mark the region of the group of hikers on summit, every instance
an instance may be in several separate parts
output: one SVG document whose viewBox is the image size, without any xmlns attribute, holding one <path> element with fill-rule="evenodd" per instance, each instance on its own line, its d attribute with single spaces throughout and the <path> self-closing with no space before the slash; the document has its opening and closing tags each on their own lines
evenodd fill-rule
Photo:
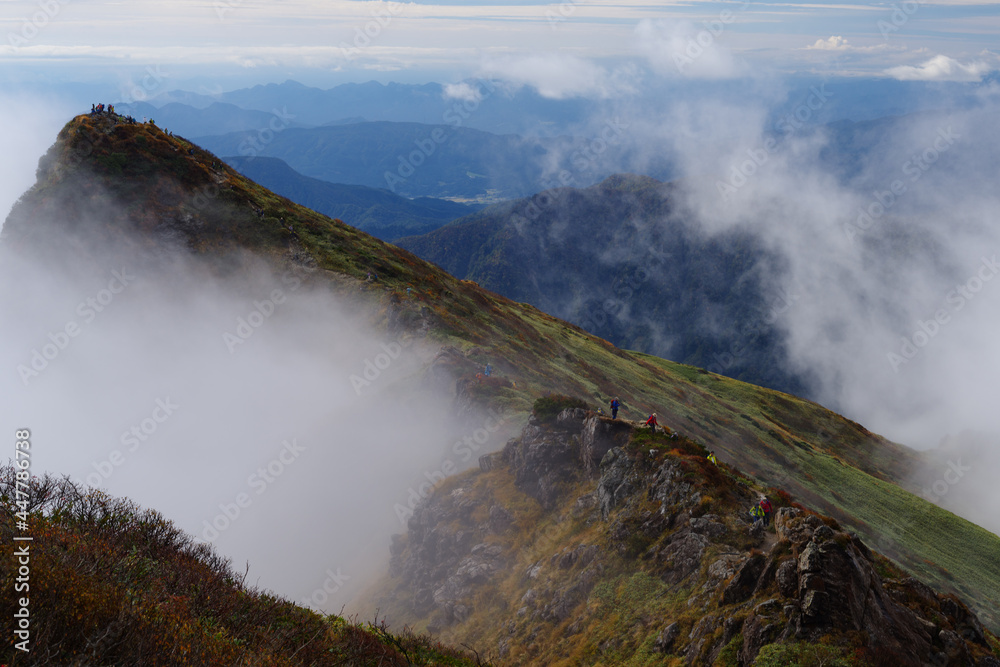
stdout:
<svg viewBox="0 0 1000 667">
<path fill-rule="evenodd" d="M 773 508 L 766 496 L 761 495 L 759 501 L 749 512 L 752 522 L 751 530 L 770 525 Z M 657 415 L 653 411 L 643 424 L 649 426 L 652 434 L 656 433 L 656 427 L 660 425 L 657 420 Z M 612 419 L 616 419 L 621 406 L 621 400 L 616 396 L 610 403 Z M 714 451 L 710 450 L 706 458 L 714 465 L 719 465 Z M 671 431 L 670 438 L 677 439 L 676 431 Z M 662 430 L 666 433 L 666 429 L 661 426 Z"/>
<path fill-rule="evenodd" d="M 113 103 L 106 105 L 102 103 L 96 103 L 98 104 L 93 104 L 89 115 L 100 115 L 104 114 L 110 116 L 114 119 L 125 122 L 129 124 L 138 124 L 138 121 L 130 115 L 123 115 L 116 113 Z M 150 118 L 149 123 L 155 125 L 155 124 Z M 145 117 L 143 123 L 147 122 Z"/>
</svg>

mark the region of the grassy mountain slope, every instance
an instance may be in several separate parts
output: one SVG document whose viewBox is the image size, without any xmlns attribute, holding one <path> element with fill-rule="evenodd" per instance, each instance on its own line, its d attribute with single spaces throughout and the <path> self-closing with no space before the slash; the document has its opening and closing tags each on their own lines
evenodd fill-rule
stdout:
<svg viewBox="0 0 1000 667">
<path fill-rule="evenodd" d="M 394 540 L 391 574 L 371 595 L 370 602 L 397 622 L 432 630 L 447 640 L 486 647 L 505 664 L 592 665 L 766 664 L 845 665 L 999 664 L 1000 641 L 983 632 L 952 599 L 935 596 L 886 558 L 874 554 L 830 517 L 818 516 L 783 493 L 774 493 L 775 529 L 749 532 L 746 512 L 764 490 L 732 466 L 710 464 L 704 448 L 687 437 L 674 438 L 577 409 L 554 413 L 546 404 L 521 434 L 477 469 L 451 479 L 414 511 L 407 534 Z M 967 655 L 945 649 L 938 637 L 943 630 L 975 641 Z"/>
<path fill-rule="evenodd" d="M 474 211 L 472 207 L 454 202 L 424 197 L 411 200 L 395 194 L 387 190 L 355 185 L 337 184 L 303 176 L 277 158 L 259 157 L 225 157 L 226 162 L 250 179 L 279 194 L 330 217 L 339 219 L 380 239 L 391 242 L 401 237 L 427 233 L 457 218 L 465 216 Z"/>
<path fill-rule="evenodd" d="M 472 657 L 411 633 L 393 634 L 381 624 L 359 624 L 334 615 L 325 617 L 245 584 L 242 576 L 208 546 L 194 541 L 155 511 L 47 476 L 31 480 L 31 507 L 27 510 L 32 542 L 11 542 L 21 531 L 14 527 L 15 467 L 0 467 L 0 535 L 9 544 L 30 545 L 29 608 L 34 622 L 27 652 L 20 652 L 7 641 L 0 654 L 5 665 L 115 665 L 122 666 L 187 665 L 472 665 L 479 663 Z M 0 608 L 8 619 L 19 610 L 14 595 L 3 595 Z M 0 576 L 7 591 L 14 589 L 17 570 L 4 564 Z"/>
<path fill-rule="evenodd" d="M 312 281 L 353 295 L 372 305 L 380 325 L 427 331 L 427 338 L 442 347 L 432 369 L 457 380 L 460 399 L 501 409 L 514 418 L 525 418 L 536 398 L 548 392 L 566 393 L 600 405 L 620 395 L 626 416 L 641 417 L 656 410 L 662 422 L 716 450 L 720 458 L 754 475 L 766 486 L 778 486 L 839 520 L 876 545 L 887 536 L 900 563 L 942 589 L 959 591 L 993 630 L 1000 628 L 1000 560 L 1000 539 L 901 489 L 892 480 L 905 479 L 920 458 L 916 452 L 890 442 L 812 402 L 650 356 L 624 351 L 566 322 L 449 275 L 424 260 L 265 190 L 206 152 L 151 125 L 129 125 L 108 117 L 81 116 L 68 123 L 40 164 L 37 184 L 18 201 L 7 221 L 0 248 L 52 257 L 80 250 L 70 239 L 82 230 L 109 239 L 119 238 L 123 229 L 140 233 L 140 246 L 181 246 L 219 271 L 229 270 L 224 258 L 248 249 L 280 269 L 312 257 L 322 269 Z M 488 361 L 498 376 L 492 381 L 477 383 L 473 375 Z M 370 270 L 379 273 L 377 283 L 362 282 Z"/>
<path fill-rule="evenodd" d="M 806 393 L 810 379 L 784 370 L 783 340 L 771 316 L 771 308 L 787 308 L 768 280 L 782 272 L 782 262 L 750 233 L 735 232 L 711 238 L 687 222 L 676 209 L 674 187 L 643 176 L 619 174 L 589 188 L 559 188 L 525 199 L 497 204 L 420 237 L 400 239 L 397 244 L 459 276 L 570 321 L 622 347 L 636 349 L 797 394 Z"/>
</svg>

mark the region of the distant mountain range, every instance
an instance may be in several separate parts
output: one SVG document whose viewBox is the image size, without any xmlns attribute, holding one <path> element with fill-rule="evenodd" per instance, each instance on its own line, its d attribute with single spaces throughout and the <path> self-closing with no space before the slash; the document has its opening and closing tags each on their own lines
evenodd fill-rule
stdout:
<svg viewBox="0 0 1000 667">
<path fill-rule="evenodd" d="M 497 135 L 457 125 L 428 125 L 416 123 L 371 122 L 333 126 L 242 132 L 194 138 L 197 143 L 218 155 L 249 157 L 264 156 L 280 158 L 299 173 L 321 180 L 386 189 L 407 197 L 421 196 L 496 200 L 524 196 L 543 190 L 546 177 L 570 165 L 580 141 L 569 138 L 537 139 L 511 135 Z"/>
<path fill-rule="evenodd" d="M 279 194 L 329 217 L 339 219 L 378 238 L 390 242 L 402 237 L 422 234 L 432 231 L 453 220 L 474 212 L 477 207 L 439 199 L 424 197 L 410 200 L 386 190 L 359 185 L 336 184 L 308 177 L 297 172 L 280 159 L 267 157 L 225 157 L 225 161 L 242 174 Z"/>
<path fill-rule="evenodd" d="M 198 108 L 178 103 L 169 103 L 159 108 L 143 101 L 130 104 L 116 104 L 116 112 L 125 115 L 130 115 L 139 120 L 152 119 L 161 127 L 184 136 L 198 136 L 208 134 L 224 134 L 243 130 L 268 128 L 275 115 L 271 112 L 246 109 L 228 103 L 214 102 L 205 108 Z M 292 118 L 285 118 L 282 126 L 301 126 Z"/>
<path fill-rule="evenodd" d="M 446 124 L 446 114 L 464 106 L 463 126 L 503 134 L 511 133 L 542 136 L 577 134 L 588 118 L 635 114 L 643 117 L 690 97 L 721 100 L 740 100 L 761 95 L 756 83 L 729 81 L 647 81 L 629 109 L 621 109 L 600 101 L 576 97 L 553 99 L 544 97 L 531 87 L 487 79 L 471 79 L 453 84 L 432 83 L 416 84 L 367 82 L 347 83 L 324 89 L 292 81 L 208 94 L 172 90 L 148 101 L 159 107 L 174 102 L 203 110 L 217 102 L 270 114 L 283 109 L 294 115 L 296 123 L 305 126 L 318 126 L 350 118 L 372 121 L 416 122 L 428 124 Z M 767 126 L 776 129 L 782 118 L 812 126 L 842 120 L 861 121 L 943 107 L 962 108 L 977 104 L 982 90 L 996 84 L 996 73 L 976 84 L 928 81 L 899 81 L 883 77 L 868 79 L 837 79 L 815 76 L 789 77 L 783 103 L 774 99 L 774 112 Z M 817 89 L 821 90 L 823 103 L 801 109 Z"/>
<path fill-rule="evenodd" d="M 462 112 L 464 126 L 499 133 L 523 133 L 556 134 L 584 121 L 595 109 L 596 103 L 581 99 L 556 100 L 543 97 L 531 88 L 517 88 L 486 80 L 476 80 L 450 87 L 439 83 L 413 84 L 368 82 L 343 84 L 326 90 L 291 81 L 280 84 L 270 84 L 211 95 L 173 91 L 152 100 L 159 104 L 175 102 L 203 109 L 217 102 L 235 105 L 241 108 L 266 112 L 285 109 L 294 116 L 297 123 L 308 126 L 319 126 L 349 118 L 371 121 L 416 122 L 427 124 L 446 124 L 449 113 Z"/>
<path fill-rule="evenodd" d="M 432 384 L 452 391 L 454 417 L 470 435 L 439 460 L 441 473 L 412 472 L 420 491 L 399 489 L 406 534 L 392 538 L 393 569 L 369 604 L 420 629 L 442 629 L 448 640 L 496 651 L 512 664 L 642 660 L 647 664 L 835 664 L 855 658 L 876 664 L 997 665 L 1000 625 L 1000 538 L 918 496 L 912 480 L 924 457 L 810 401 L 612 345 L 565 321 L 456 277 L 412 254 L 277 196 L 183 139 L 150 124 L 133 125 L 105 114 L 71 120 L 39 164 L 38 181 L 14 206 L 4 226 L 0 249 L 39 262 L 55 276 L 76 261 L 103 275 L 110 260 L 179 257 L 243 285 L 249 279 L 241 267 L 264 263 L 281 272 L 318 264 L 308 283 L 369 305 L 372 321 L 396 338 L 428 347 L 418 368 L 384 390 L 419 393 Z M 134 506 L 67 489 L 72 494 L 31 493 L 32 502 L 51 502 L 53 509 L 31 520 L 76 549 L 51 539 L 37 541 L 31 610 L 40 632 L 35 647 L 54 664 L 124 655 L 138 636 L 174 660 L 189 660 L 191 646 L 203 664 L 230 664 L 249 650 L 288 659 L 273 664 L 390 663 L 328 645 L 352 632 L 338 616 L 314 617 L 279 600 L 241 594 L 242 582 L 206 544 L 195 549 L 160 514 L 136 522 Z M 528 292 L 535 281 L 564 300 L 596 299 L 609 319 L 628 314 L 641 330 L 641 316 L 694 319 L 678 326 L 706 327 L 711 320 L 683 302 L 689 292 L 704 312 L 734 313 L 764 305 L 754 273 L 773 259 L 748 238 L 720 238 L 718 246 L 683 228 L 674 209 L 672 185 L 624 174 L 592 188 L 551 192 L 492 208 L 430 234 L 444 246 L 458 228 L 455 266 Z M 480 451 L 479 466 L 458 474 L 456 462 L 498 418 L 525 428 L 499 452 Z M 760 493 L 770 494 L 777 509 L 775 529 L 748 534 L 746 515 Z M 366 648 L 381 642 L 406 652 L 409 663 L 441 664 L 450 658 L 421 653 L 371 625 L 378 641 L 355 635 Z M 620 396 L 624 419 L 611 421 L 592 410 Z M 95 601 L 88 615 L 66 604 L 68 589 Z M 677 438 L 641 426 L 653 410 Z M 179 284 L 184 264 L 167 263 L 165 285 Z M 198 374 L 199 359 L 177 358 L 177 372 Z M 96 537 L 107 542 L 104 561 L 85 548 Z M 8 540 L 16 531 L 11 513 L 3 514 L 0 528 Z M 303 531 L 336 531 L 336 527 L 300 523 Z M 487 361 L 496 370 L 492 378 L 475 377 Z M 311 631 L 271 634 L 288 623 Z M 201 575 L 185 574 L 176 563 L 197 565 Z M 94 638 L 113 637 L 114 654 Z M 555 263 L 551 270 L 532 265 L 542 257 Z M 645 216 L 662 222 L 659 228 L 640 224 Z M 352 475 L 344 465 L 329 474 Z M 582 288 L 571 284 L 592 272 Z"/>
<path fill-rule="evenodd" d="M 799 394 L 807 393 L 808 379 L 785 371 L 783 342 L 768 316 L 771 308 L 781 308 L 780 295 L 765 295 L 763 276 L 781 269 L 781 263 L 750 234 L 735 233 L 709 238 L 674 211 L 673 186 L 645 177 L 625 174 L 611 177 L 598 185 L 583 189 L 564 188 L 546 191 L 532 197 L 491 206 L 423 236 L 400 239 L 397 244 L 437 264 L 454 275 L 474 281 L 514 300 L 527 302 L 621 346 L 707 368 L 743 380 Z"/>
</svg>

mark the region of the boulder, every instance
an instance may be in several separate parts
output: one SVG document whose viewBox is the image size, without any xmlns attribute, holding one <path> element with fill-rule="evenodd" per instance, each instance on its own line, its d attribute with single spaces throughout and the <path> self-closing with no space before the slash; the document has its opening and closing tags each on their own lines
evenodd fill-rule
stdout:
<svg viewBox="0 0 1000 667">
<path fill-rule="evenodd" d="M 596 415 L 592 415 L 584 421 L 581 436 L 581 453 L 582 465 L 589 475 L 595 475 L 599 471 L 600 463 L 608 451 L 616 447 L 622 447 L 629 441 L 633 428 L 629 423 Z"/>
</svg>

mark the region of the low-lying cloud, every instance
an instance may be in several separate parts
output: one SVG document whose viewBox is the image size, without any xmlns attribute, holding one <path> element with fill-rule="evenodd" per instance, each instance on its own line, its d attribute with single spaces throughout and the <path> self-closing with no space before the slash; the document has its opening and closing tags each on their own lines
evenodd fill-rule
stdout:
<svg viewBox="0 0 1000 667">
<path fill-rule="evenodd" d="M 88 257 L 87 271 L 67 275 L 62 264 L 30 261 L 4 244 L 0 249 L 0 393 L 5 404 L 0 429 L 31 429 L 33 472 L 62 474 L 157 510 L 198 539 L 212 543 L 240 569 L 249 561 L 249 582 L 328 611 L 338 611 L 370 576 L 384 573 L 391 533 L 404 531 L 396 508 L 412 485 L 419 486 L 468 427 L 452 418 L 451 388 L 427 383 L 423 373 L 437 350 L 409 333 L 375 328 L 379 321 L 365 306 L 329 291 L 314 264 L 295 264 L 277 271 L 251 258 L 228 268 L 224 279 L 178 250 L 146 256 L 113 251 Z M 452 464 L 456 470 L 476 462 L 468 457 Z"/>
<path fill-rule="evenodd" d="M 964 63 L 943 54 L 939 54 L 917 66 L 907 65 L 896 66 L 885 70 L 887 74 L 899 80 L 914 81 L 952 81 L 967 82 L 978 81 L 991 70 L 991 66 L 985 61 L 977 60 Z M 996 62 L 994 58 L 994 67 Z"/>
</svg>

